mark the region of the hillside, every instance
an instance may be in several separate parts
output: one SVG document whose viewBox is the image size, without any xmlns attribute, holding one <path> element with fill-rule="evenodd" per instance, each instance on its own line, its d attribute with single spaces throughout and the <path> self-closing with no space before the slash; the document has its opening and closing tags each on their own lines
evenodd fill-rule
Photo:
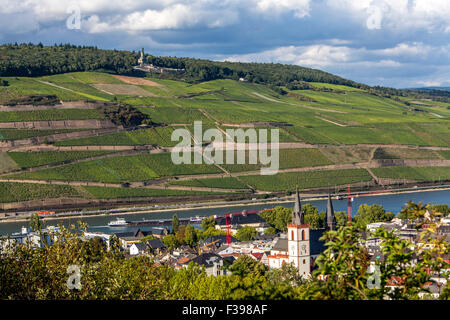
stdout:
<svg viewBox="0 0 450 320">
<path fill-rule="evenodd" d="M 269 192 L 289 192 L 297 185 L 304 190 L 316 188 L 342 190 L 348 185 L 360 190 L 381 186 L 450 181 L 450 132 L 449 128 L 450 104 L 411 96 L 382 96 L 369 88 L 325 82 L 308 81 L 300 87 L 280 84 L 277 88 L 264 84 L 226 79 L 188 82 L 181 79 L 168 79 L 150 73 L 143 77 L 123 76 L 106 72 L 70 72 L 52 75 L 29 77 L 14 76 L 1 78 L 9 84 L 0 88 L 0 201 L 4 209 L 69 206 L 112 205 L 119 203 L 189 201 L 204 199 L 255 197 L 251 192 L 262 196 Z M 192 132 L 194 121 L 203 121 L 203 128 L 280 128 L 280 172 L 275 176 L 260 176 L 260 164 L 212 165 L 173 165 L 168 152 L 177 142 L 171 141 L 171 134 L 175 128 L 186 128 Z"/>
<path fill-rule="evenodd" d="M 67 44 L 63 44 L 51 46 L 36 45 L 31 44 L 9 44 L 0 46 L 0 76 L 40 76 L 58 74 L 68 72 L 101 70 L 121 74 L 144 75 L 140 72 L 133 70 L 139 55 L 138 53 L 122 50 L 105 50 L 94 47 L 78 46 Z M 251 82 L 268 84 L 277 86 L 299 81 L 312 81 L 347 85 L 359 87 L 361 85 L 352 81 L 318 70 L 291 65 L 247 63 L 240 63 L 222 62 L 190 58 L 162 57 L 147 55 L 148 62 L 163 67 L 186 69 L 186 73 L 180 77 L 189 82 L 207 81 L 217 79 L 232 79 L 237 80 L 242 77 Z"/>
</svg>

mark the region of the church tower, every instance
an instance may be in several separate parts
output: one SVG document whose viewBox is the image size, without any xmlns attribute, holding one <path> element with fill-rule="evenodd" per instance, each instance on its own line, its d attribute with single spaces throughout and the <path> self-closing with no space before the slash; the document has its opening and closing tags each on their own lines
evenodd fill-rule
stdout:
<svg viewBox="0 0 450 320">
<path fill-rule="evenodd" d="M 325 226 L 326 230 L 335 230 L 337 229 L 337 225 L 333 207 L 330 195 L 328 194 L 327 210 L 325 218 Z"/>
<path fill-rule="evenodd" d="M 300 196 L 297 188 L 295 196 L 295 204 L 292 216 L 292 223 L 287 225 L 288 233 L 288 248 L 289 262 L 294 264 L 297 268 L 300 275 L 306 277 L 310 276 L 311 267 L 310 266 L 311 262 L 310 253 L 310 229 L 309 225 L 305 224 L 304 215 L 301 209 Z"/>
</svg>

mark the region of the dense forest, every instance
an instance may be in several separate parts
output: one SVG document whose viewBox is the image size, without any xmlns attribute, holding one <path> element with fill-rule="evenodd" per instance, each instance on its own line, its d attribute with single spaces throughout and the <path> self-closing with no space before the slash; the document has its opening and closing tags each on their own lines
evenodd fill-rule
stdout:
<svg viewBox="0 0 450 320">
<path fill-rule="evenodd" d="M 95 47 L 76 46 L 68 44 L 60 45 L 48 46 L 28 44 L 9 44 L 0 46 L 0 76 L 38 76 L 80 71 L 91 71 L 101 69 L 109 70 L 122 74 L 132 71 L 132 66 L 136 65 L 137 54 L 128 51 L 106 50 L 102 50 Z"/>
<path fill-rule="evenodd" d="M 223 62 L 191 58 L 161 57 L 147 55 L 147 60 L 156 66 L 171 68 L 186 69 L 185 74 L 169 75 L 160 75 L 166 77 L 180 79 L 190 82 L 199 82 L 220 79 L 232 79 L 237 80 L 241 78 L 251 82 L 269 85 L 273 89 L 281 94 L 286 94 L 282 87 L 292 90 L 311 90 L 312 86 L 307 82 L 318 82 L 343 85 L 364 89 L 375 95 L 379 95 L 387 97 L 410 96 L 417 98 L 427 98 L 437 101 L 450 102 L 450 92 L 443 90 L 411 90 L 397 89 L 377 86 L 373 87 L 355 82 L 323 71 L 299 66 L 269 63 L 255 63 Z M 70 72 L 98 70 L 120 74 L 146 75 L 145 73 L 132 69 L 137 63 L 139 53 L 133 51 L 105 50 L 90 46 L 77 46 L 69 44 L 62 44 L 50 46 L 20 43 L 0 45 L 0 76 L 39 76 Z M 9 85 L 4 81 L 0 81 L 0 85 Z M 331 90 L 325 88 L 316 90 Z"/>
</svg>

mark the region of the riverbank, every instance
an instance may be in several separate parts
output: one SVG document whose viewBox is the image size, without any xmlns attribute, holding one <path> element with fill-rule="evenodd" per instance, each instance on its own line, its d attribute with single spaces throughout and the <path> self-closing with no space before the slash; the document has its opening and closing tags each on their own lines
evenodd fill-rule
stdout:
<svg viewBox="0 0 450 320">
<path fill-rule="evenodd" d="M 149 207 L 142 207 L 107 209 L 103 210 L 87 211 L 70 212 L 58 214 L 57 216 L 43 217 L 44 222 L 45 221 L 86 218 L 93 217 L 125 215 L 172 212 L 207 209 L 227 208 L 264 205 L 281 205 L 294 202 L 293 196 L 286 196 L 284 197 L 279 197 L 266 199 L 230 201 L 191 203 L 185 203 L 161 206 L 157 205 Z M 420 187 L 414 188 L 392 189 L 377 191 L 372 191 L 352 193 L 352 198 L 361 198 L 388 195 L 429 192 L 450 190 L 450 185 L 435 187 Z M 311 193 L 302 197 L 302 201 L 310 202 L 323 200 L 327 198 L 328 194 L 317 194 Z M 10 217 L 0 220 L 0 224 L 18 222 L 27 222 L 30 217 Z M 340 196 L 346 199 L 348 194 L 343 193 L 339 193 L 335 196 Z"/>
</svg>

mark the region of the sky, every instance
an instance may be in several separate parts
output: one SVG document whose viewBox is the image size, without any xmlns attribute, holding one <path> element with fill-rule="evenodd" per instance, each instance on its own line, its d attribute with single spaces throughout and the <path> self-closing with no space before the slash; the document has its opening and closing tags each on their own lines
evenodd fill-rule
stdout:
<svg viewBox="0 0 450 320">
<path fill-rule="evenodd" d="M 266 62 L 293 64 L 322 70 L 362 83 L 400 88 L 432 86 L 450 86 L 450 0 L 189 0 L 71 0 L 0 0 L 0 43 L 41 42 L 46 45 L 69 42 L 78 45 L 92 45 L 106 49 L 139 50 L 142 46 L 148 54 L 203 58 L 221 61 Z"/>
</svg>

